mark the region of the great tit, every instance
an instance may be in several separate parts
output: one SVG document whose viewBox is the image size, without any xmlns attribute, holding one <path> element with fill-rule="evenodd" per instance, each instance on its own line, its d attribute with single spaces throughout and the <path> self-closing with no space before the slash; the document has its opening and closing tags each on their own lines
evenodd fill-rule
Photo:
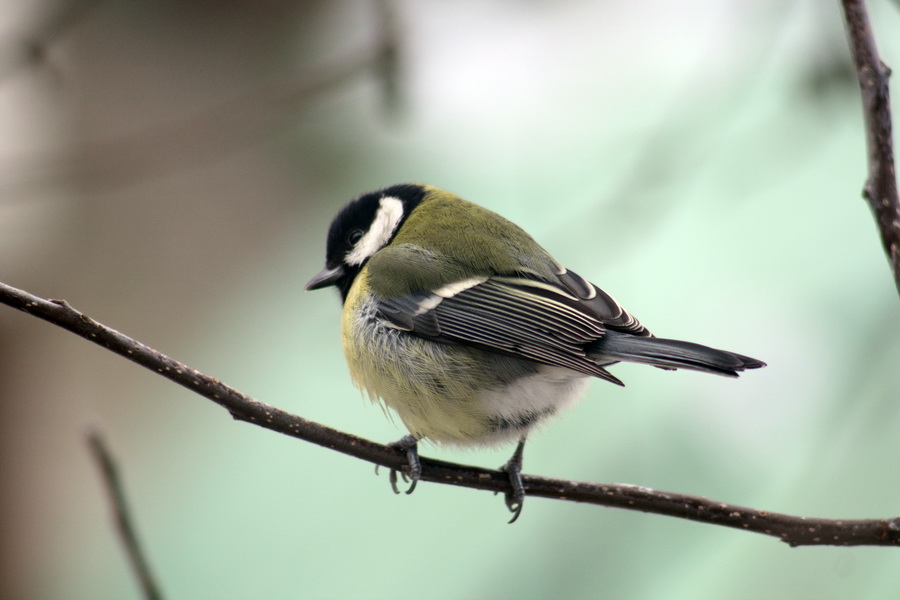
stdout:
<svg viewBox="0 0 900 600">
<path fill-rule="evenodd" d="M 572 404 L 584 391 L 593 376 L 623 386 L 606 368 L 617 362 L 635 362 L 671 370 L 683 368 L 735 377 L 739 371 L 766 366 L 761 360 L 684 341 L 656 338 L 604 291 L 561 265 L 517 225 L 486 209 L 430 185 L 401 184 L 359 196 L 345 205 L 335 217 L 328 231 L 325 268 L 306 284 L 307 291 L 335 285 L 343 302 L 342 341 L 352 380 L 374 400 L 394 410 L 411 433 L 393 444 L 407 452 L 411 491 L 422 472 L 415 446 L 422 439 L 447 445 L 488 445 L 519 440 L 512 458 L 502 467 L 510 477 L 511 491 L 505 495 L 514 522 L 522 510 L 525 493 L 521 473 L 525 437 L 536 425 Z M 392 472 L 392 484 L 396 490 L 396 472 Z"/>
</svg>

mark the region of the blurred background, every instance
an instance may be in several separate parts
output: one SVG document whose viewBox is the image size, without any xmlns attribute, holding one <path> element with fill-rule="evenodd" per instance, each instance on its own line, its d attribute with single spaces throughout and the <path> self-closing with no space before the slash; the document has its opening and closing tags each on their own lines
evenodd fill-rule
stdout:
<svg viewBox="0 0 900 600">
<path fill-rule="evenodd" d="M 877 518 L 900 515 L 900 315 L 898 299 L 870 212 L 860 195 L 866 171 L 861 109 L 837 2 L 522 0 L 120 2 L 7 0 L 0 5 L 0 280 L 44 297 L 64 298 L 89 315 L 267 403 L 369 439 L 390 442 L 406 432 L 362 398 L 349 381 L 339 341 L 339 302 L 332 292 L 303 293 L 303 284 L 322 267 L 326 229 L 337 208 L 358 193 L 404 181 L 430 182 L 492 209 L 523 226 L 561 261 L 610 292 L 658 335 L 700 342 L 762 358 L 770 367 L 736 380 L 623 365 L 613 370 L 627 388 L 595 382 L 585 400 L 530 439 L 525 472 L 599 482 L 625 482 L 808 517 Z M 500 496 L 425 483 L 411 496 L 395 496 L 369 464 L 233 420 L 223 409 L 90 343 L 22 313 L 0 306 L 0 598 L 122 599 L 140 596 L 112 523 L 108 499 L 85 442 L 88 430 L 102 431 L 119 464 L 139 532 L 163 591 L 170 598 L 889 598 L 900 589 L 900 555 L 888 548 L 789 548 L 772 538 L 653 515 L 532 498 L 513 527 Z M 884 61 L 900 68 L 900 13 L 896 2 L 872 0 L 869 8 Z M 423 455 L 487 466 L 500 466 L 512 450 L 459 451 L 424 446 Z"/>
</svg>

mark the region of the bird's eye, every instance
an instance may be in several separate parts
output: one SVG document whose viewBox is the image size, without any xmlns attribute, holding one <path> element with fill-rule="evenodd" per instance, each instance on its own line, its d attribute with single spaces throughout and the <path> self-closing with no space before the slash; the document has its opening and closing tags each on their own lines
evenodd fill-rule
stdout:
<svg viewBox="0 0 900 600">
<path fill-rule="evenodd" d="M 354 229 L 348 234 L 347 238 L 350 244 L 354 245 L 363 237 L 364 233 L 361 229 Z"/>
</svg>

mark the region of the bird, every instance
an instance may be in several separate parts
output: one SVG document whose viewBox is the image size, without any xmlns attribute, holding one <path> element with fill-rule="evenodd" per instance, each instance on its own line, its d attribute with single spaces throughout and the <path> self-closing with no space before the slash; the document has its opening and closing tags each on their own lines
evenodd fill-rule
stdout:
<svg viewBox="0 0 900 600">
<path fill-rule="evenodd" d="M 560 264 L 523 229 L 494 212 L 435 186 L 406 182 L 363 194 L 347 202 L 332 220 L 327 234 L 325 268 L 307 282 L 306 291 L 335 286 L 342 302 L 341 338 L 352 381 L 372 399 L 392 409 L 410 433 L 391 445 L 406 453 L 410 494 L 422 474 L 417 445 L 422 440 L 449 446 L 488 446 L 517 442 L 513 456 L 501 467 L 510 480 L 504 501 L 515 522 L 521 513 L 526 493 L 522 477 L 523 451 L 529 431 L 579 400 L 592 378 L 623 385 L 607 368 L 618 362 L 640 363 L 668 370 L 685 369 L 733 377 L 745 370 L 766 366 L 758 359 L 685 341 L 657 338 L 604 290 Z M 396 493 L 396 471 L 391 471 L 391 483 Z"/>
</svg>

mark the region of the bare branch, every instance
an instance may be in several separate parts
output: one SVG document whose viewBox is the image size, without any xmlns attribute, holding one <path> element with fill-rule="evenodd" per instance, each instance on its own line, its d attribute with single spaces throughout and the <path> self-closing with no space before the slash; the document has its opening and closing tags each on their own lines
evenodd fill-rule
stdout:
<svg viewBox="0 0 900 600">
<path fill-rule="evenodd" d="M 406 466 L 406 457 L 403 451 L 363 439 L 296 416 L 247 396 L 232 388 L 88 317 L 61 300 L 46 300 L 0 282 L 0 302 L 57 325 L 147 368 L 227 409 L 235 419 L 246 421 L 267 429 L 317 444 L 388 468 L 403 470 Z M 658 491 L 643 487 L 621 484 L 598 484 L 524 475 L 523 480 L 527 495 L 643 511 L 745 530 L 775 537 L 791 545 L 900 546 L 900 518 L 847 520 L 813 519 L 763 511 L 712 501 L 702 497 Z M 423 458 L 421 480 L 495 492 L 506 492 L 509 488 L 508 475 L 499 471 Z"/>
<path fill-rule="evenodd" d="M 142 550 L 137 538 L 137 534 L 132 522 L 125 497 L 124 490 L 114 461 L 106 446 L 102 437 L 97 431 L 89 433 L 88 440 L 89 447 L 103 478 L 108 495 L 112 504 L 117 529 L 124 545 L 130 562 L 137 576 L 145 597 L 149 600 L 161 600 L 162 596 L 158 586 L 150 570 L 149 564 Z"/>
<path fill-rule="evenodd" d="M 842 0 L 848 40 L 856 69 L 862 97 L 867 144 L 868 162 L 868 174 L 863 193 L 875 216 L 880 232 L 883 245 L 893 272 L 895 284 L 900 292 L 900 208 L 892 143 L 892 124 L 888 81 L 891 71 L 881 60 L 879 56 L 864 0 Z"/>
</svg>

